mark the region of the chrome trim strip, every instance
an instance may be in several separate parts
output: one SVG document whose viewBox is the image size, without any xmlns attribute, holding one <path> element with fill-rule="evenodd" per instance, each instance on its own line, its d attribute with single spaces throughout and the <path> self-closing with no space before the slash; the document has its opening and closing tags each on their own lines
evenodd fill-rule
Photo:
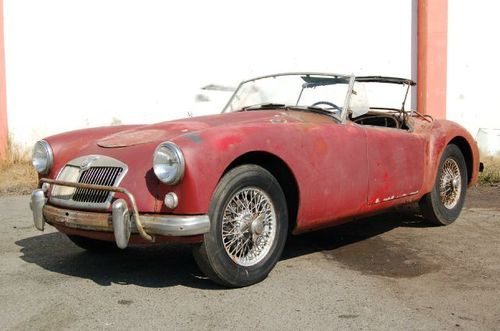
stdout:
<svg viewBox="0 0 500 331">
<path fill-rule="evenodd" d="M 188 236 L 204 234 L 210 232 L 210 221 L 208 215 L 163 215 L 159 216 L 143 215 L 144 225 L 145 228 L 152 233 L 160 234 L 168 236 Z"/>
<path fill-rule="evenodd" d="M 127 166 L 126 164 L 116 159 L 104 155 L 93 154 L 87 155 L 79 157 L 67 162 L 67 165 L 84 168 L 81 170 L 87 170 L 90 166 L 103 167 L 121 167 L 126 168 Z"/>
</svg>

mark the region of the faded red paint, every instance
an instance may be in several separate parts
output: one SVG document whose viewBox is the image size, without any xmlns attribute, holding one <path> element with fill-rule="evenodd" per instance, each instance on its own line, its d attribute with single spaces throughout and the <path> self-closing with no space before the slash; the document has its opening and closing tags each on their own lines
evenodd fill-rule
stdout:
<svg viewBox="0 0 500 331">
<path fill-rule="evenodd" d="M 423 176 L 424 150 L 425 138 L 418 134 L 409 134 L 405 130 L 389 129 L 382 127 L 370 127 L 366 129 L 367 135 L 367 145 L 368 153 L 367 160 L 369 172 L 369 181 L 368 204 L 375 204 L 386 201 L 400 198 L 406 195 L 412 195 L 418 193 L 422 184 Z"/>
<path fill-rule="evenodd" d="M 47 138 L 54 151 L 56 163 L 48 177 L 54 178 L 66 162 L 79 156 L 93 154 L 104 154 L 126 163 L 130 169 L 120 185 L 135 195 L 140 213 L 207 214 L 213 193 L 220 179 L 231 163 L 240 156 L 250 152 L 263 151 L 274 155 L 284 161 L 292 171 L 298 184 L 299 194 L 298 218 L 295 233 L 317 229 L 344 222 L 354 217 L 372 214 L 399 204 L 416 201 L 431 190 L 435 179 L 438 163 L 445 146 L 455 137 L 464 137 L 472 151 L 473 170 L 471 185 L 476 182 L 479 165 L 477 147 L 473 139 L 465 129 L 451 121 L 437 120 L 432 122 L 419 118 L 411 118 L 412 132 L 397 129 L 360 125 L 349 122 L 340 125 L 327 116 L 304 112 L 275 110 L 232 113 L 194 118 L 182 121 L 187 127 L 191 121 L 203 129 L 183 131 L 173 130 L 179 123 L 174 121 L 145 126 L 111 127 L 77 131 Z M 176 143 L 182 150 L 186 160 L 186 170 L 183 180 L 175 186 L 162 185 L 156 178 L 152 170 L 152 156 L 157 144 L 167 140 Z M 108 136 L 117 137 L 123 129 L 134 137 L 141 137 L 141 132 L 158 131 L 156 139 L 137 144 L 132 140 L 129 146 L 117 148 L 105 148 L 98 145 L 98 141 L 106 141 Z M 179 198 L 179 205 L 173 212 L 164 206 L 163 199 L 167 192 L 176 192 Z"/>
<path fill-rule="evenodd" d="M 215 146 L 217 151 L 221 152 L 225 152 L 226 151 L 233 146 L 242 142 L 242 136 L 240 135 L 235 135 L 237 134 L 230 136 L 226 136 L 218 140 L 217 141 L 216 146 Z"/>
</svg>

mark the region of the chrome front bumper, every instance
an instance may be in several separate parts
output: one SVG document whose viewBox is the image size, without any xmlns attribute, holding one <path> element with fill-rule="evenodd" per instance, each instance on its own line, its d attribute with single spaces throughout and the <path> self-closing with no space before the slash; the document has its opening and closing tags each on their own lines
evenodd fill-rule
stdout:
<svg viewBox="0 0 500 331">
<path fill-rule="evenodd" d="M 97 212 L 79 211 L 55 207 L 47 204 L 45 193 L 41 188 L 32 192 L 30 206 L 33 213 L 33 218 L 35 226 L 38 230 L 43 231 L 45 222 L 56 225 L 62 225 L 71 228 L 94 231 L 114 232 L 115 240 L 118 247 L 127 248 L 131 233 L 137 233 L 150 242 L 154 242 L 154 235 L 171 236 L 190 236 L 203 234 L 210 231 L 210 221 L 208 215 L 170 215 L 148 214 L 139 214 L 133 196 L 123 188 L 92 185 L 92 189 L 104 190 L 123 193 L 127 196 L 132 210 L 129 211 L 129 206 L 124 199 L 115 200 L 112 206 L 112 212 Z M 41 179 L 42 183 L 57 185 L 86 188 L 89 184 L 70 183 L 46 179 Z"/>
</svg>

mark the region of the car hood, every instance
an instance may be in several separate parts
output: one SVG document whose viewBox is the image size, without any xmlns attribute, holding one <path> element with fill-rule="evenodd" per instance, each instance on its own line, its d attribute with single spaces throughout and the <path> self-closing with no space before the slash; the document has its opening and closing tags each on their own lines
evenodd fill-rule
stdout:
<svg viewBox="0 0 500 331">
<path fill-rule="evenodd" d="M 97 143 L 100 147 L 111 148 L 125 147 L 149 143 L 160 140 L 166 140 L 184 133 L 201 130 L 208 127 L 208 125 L 202 122 L 186 121 L 176 121 L 174 122 L 167 122 L 158 124 L 141 126 L 131 129 L 124 130 L 104 137 L 97 141 Z"/>
<path fill-rule="evenodd" d="M 126 129 L 101 138 L 96 142 L 100 147 L 107 148 L 117 148 L 164 141 L 183 135 L 219 126 L 238 126 L 255 123 L 274 123 L 274 124 L 305 121 L 302 114 L 295 112 L 291 113 L 282 111 L 253 111 L 251 112 L 241 112 L 189 118 L 175 121 L 171 121 L 148 125 L 144 125 Z"/>
</svg>

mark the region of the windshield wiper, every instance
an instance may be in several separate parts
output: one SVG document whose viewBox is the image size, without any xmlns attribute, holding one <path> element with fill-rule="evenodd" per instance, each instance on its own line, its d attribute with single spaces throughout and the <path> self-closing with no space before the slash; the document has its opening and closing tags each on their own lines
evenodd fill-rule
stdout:
<svg viewBox="0 0 500 331">
<path fill-rule="evenodd" d="M 270 109 L 279 108 L 283 108 L 287 106 L 285 104 L 275 103 L 261 103 L 263 104 L 259 104 L 242 107 L 244 108 L 240 109 L 244 111 L 251 110 Z"/>
</svg>

